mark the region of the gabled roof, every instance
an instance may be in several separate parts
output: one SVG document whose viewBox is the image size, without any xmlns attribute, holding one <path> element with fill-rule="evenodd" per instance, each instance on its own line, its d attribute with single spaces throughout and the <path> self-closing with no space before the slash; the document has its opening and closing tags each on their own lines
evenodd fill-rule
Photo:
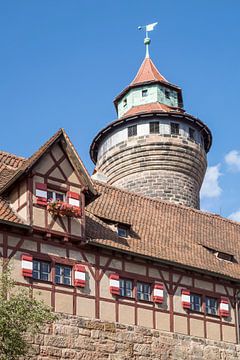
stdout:
<svg viewBox="0 0 240 360">
<path fill-rule="evenodd" d="M 155 199 L 149 198 L 116 188 L 99 182 L 94 182 L 100 195 L 87 208 L 88 214 L 87 218 L 86 231 L 88 238 L 98 245 L 170 263 L 198 270 L 231 278 L 240 281 L 240 223 L 229 220 L 216 215 Z M 130 237 L 125 239 L 120 237 L 107 225 L 107 221 L 131 224 Z M 217 258 L 212 251 L 209 251 L 206 247 L 229 254 L 233 254 L 236 262 L 232 263 Z"/>
<path fill-rule="evenodd" d="M 11 186 L 22 176 L 27 174 L 53 144 L 60 141 L 66 152 L 72 165 L 77 172 L 81 172 L 84 182 L 87 191 L 93 195 L 97 195 L 96 194 L 92 180 L 70 140 L 65 131 L 62 128 L 54 134 L 48 141 L 35 152 L 32 156 L 25 160 L 22 159 L 22 162 L 19 161 L 19 166 L 14 169 L 9 169 L 5 168 L 1 171 L 0 176 L 0 195 L 4 193 Z"/>
<path fill-rule="evenodd" d="M 156 67 L 153 62 L 150 58 L 145 58 L 143 62 L 140 67 L 136 76 L 132 82 L 131 85 L 136 85 L 147 82 L 158 81 L 168 83 L 168 82 L 160 73 Z"/>
</svg>

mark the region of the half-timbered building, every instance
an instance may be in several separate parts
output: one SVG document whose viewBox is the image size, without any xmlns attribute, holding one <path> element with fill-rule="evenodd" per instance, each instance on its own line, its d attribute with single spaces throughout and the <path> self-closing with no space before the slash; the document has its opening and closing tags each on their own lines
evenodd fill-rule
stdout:
<svg viewBox="0 0 240 360">
<path fill-rule="evenodd" d="M 120 117 L 97 135 L 91 147 L 91 155 L 96 164 L 95 175 L 91 178 L 65 131 L 61 129 L 29 158 L 22 158 L 4 151 L 0 151 L 0 254 L 5 262 L 8 258 L 12 265 L 14 278 L 18 285 L 32 289 L 34 295 L 44 300 L 54 311 L 127 324 L 134 324 L 167 331 L 235 343 L 239 340 L 239 312 L 238 308 L 240 273 L 240 223 L 198 210 L 200 189 L 206 167 L 206 154 L 211 145 L 211 132 L 204 123 L 183 111 L 181 89 L 169 83 L 158 71 L 150 58 L 146 58 L 132 84 L 114 100 Z"/>
</svg>

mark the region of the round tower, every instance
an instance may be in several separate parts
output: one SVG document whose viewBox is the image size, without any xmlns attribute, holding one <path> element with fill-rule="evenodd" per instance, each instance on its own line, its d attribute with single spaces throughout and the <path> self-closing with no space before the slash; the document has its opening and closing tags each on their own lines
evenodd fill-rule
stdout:
<svg viewBox="0 0 240 360">
<path fill-rule="evenodd" d="M 151 197 L 169 201 L 195 208 L 199 208 L 199 194 L 207 166 L 206 153 L 210 150 L 212 139 L 211 132 L 202 121 L 186 112 L 183 108 L 182 92 L 179 87 L 170 83 L 162 76 L 149 57 L 148 48 L 149 41 L 147 45 L 146 56 L 136 76 L 130 85 L 126 88 L 115 98 L 114 103 L 117 111 L 118 119 L 112 122 L 97 134 L 92 143 L 90 151 L 91 157 L 96 165 L 94 177 L 117 187 Z"/>
</svg>

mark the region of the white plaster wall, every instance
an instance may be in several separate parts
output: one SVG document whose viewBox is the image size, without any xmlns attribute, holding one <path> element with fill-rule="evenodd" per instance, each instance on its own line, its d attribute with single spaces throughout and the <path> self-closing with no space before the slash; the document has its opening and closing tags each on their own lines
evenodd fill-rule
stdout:
<svg viewBox="0 0 240 360">
<path fill-rule="evenodd" d="M 173 122 L 179 123 L 180 136 L 187 139 L 189 138 L 189 124 L 173 119 L 161 119 L 157 118 L 150 121 L 144 121 L 142 120 L 138 122 L 131 122 L 131 124 L 124 124 L 121 128 L 117 129 L 107 136 L 100 145 L 98 153 L 98 158 L 100 157 L 107 151 L 111 148 L 119 144 L 128 140 L 128 127 L 137 124 L 137 137 L 146 136 L 150 136 L 149 125 L 150 122 L 157 121 L 159 122 L 159 136 L 165 135 L 170 135 L 170 123 Z M 195 141 L 199 144 L 203 145 L 202 138 L 200 132 L 193 127 L 192 127 L 195 131 Z M 156 136 L 156 134 L 153 135 Z"/>
</svg>

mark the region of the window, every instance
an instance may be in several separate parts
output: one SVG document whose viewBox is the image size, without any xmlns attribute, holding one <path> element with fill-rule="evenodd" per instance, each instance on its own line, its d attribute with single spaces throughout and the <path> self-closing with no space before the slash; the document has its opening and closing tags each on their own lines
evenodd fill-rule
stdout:
<svg viewBox="0 0 240 360">
<path fill-rule="evenodd" d="M 120 280 L 120 295 L 123 296 L 128 297 L 132 297 L 132 291 L 133 285 L 132 287 L 132 282 L 131 280 L 121 279 Z"/>
<path fill-rule="evenodd" d="M 165 97 L 168 99 L 170 99 L 170 90 L 166 89 L 165 90 Z"/>
<path fill-rule="evenodd" d="M 142 283 L 138 282 L 137 285 L 137 299 L 140 300 L 150 301 L 151 290 L 151 286 L 150 285 L 146 283 Z"/>
<path fill-rule="evenodd" d="M 148 95 L 148 91 L 149 90 L 145 89 L 143 90 L 142 91 L 142 97 L 147 97 Z"/>
<path fill-rule="evenodd" d="M 62 265 L 58 264 L 56 264 L 55 271 L 55 282 L 58 284 L 71 285 L 72 282 L 71 279 L 72 268 L 69 266 Z"/>
<path fill-rule="evenodd" d="M 127 101 L 126 97 L 123 101 L 123 107 L 126 107 L 127 105 Z"/>
<path fill-rule="evenodd" d="M 171 130 L 171 134 L 174 135 L 179 135 L 179 124 L 175 123 L 171 123 L 170 126 Z"/>
<path fill-rule="evenodd" d="M 118 236 L 123 237 L 127 237 L 128 235 L 128 230 L 122 226 L 118 226 L 117 229 Z"/>
<path fill-rule="evenodd" d="M 154 134 L 157 133 L 158 135 L 159 131 L 159 122 L 150 122 L 149 125 L 150 134 Z"/>
<path fill-rule="evenodd" d="M 37 260 L 33 260 L 33 278 L 39 280 L 50 281 L 50 263 L 42 261 Z"/>
<path fill-rule="evenodd" d="M 222 252 L 217 252 L 217 258 L 220 259 L 231 262 L 234 262 L 234 256 L 230 254 Z"/>
<path fill-rule="evenodd" d="M 137 125 L 132 125 L 134 126 L 129 126 L 128 129 L 128 137 L 136 136 L 137 134 Z"/>
<path fill-rule="evenodd" d="M 62 201 L 64 201 L 65 195 L 66 194 L 62 194 L 64 193 L 49 190 L 47 192 L 47 201 L 59 201 L 57 200 Z"/>
<path fill-rule="evenodd" d="M 189 128 L 189 138 L 193 140 L 195 139 L 195 130 L 191 128 Z"/>
<path fill-rule="evenodd" d="M 206 314 L 215 315 L 217 315 L 217 299 L 209 297 L 206 297 L 205 302 Z"/>
<path fill-rule="evenodd" d="M 201 306 L 202 302 L 201 300 L 201 296 L 196 294 L 190 294 L 190 309 L 195 311 L 200 312 L 201 310 Z"/>
</svg>

